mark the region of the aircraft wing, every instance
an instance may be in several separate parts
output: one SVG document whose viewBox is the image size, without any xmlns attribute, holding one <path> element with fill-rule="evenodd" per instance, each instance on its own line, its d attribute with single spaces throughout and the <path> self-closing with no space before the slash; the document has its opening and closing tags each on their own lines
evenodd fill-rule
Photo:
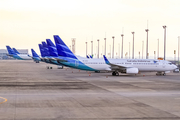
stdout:
<svg viewBox="0 0 180 120">
<path fill-rule="evenodd" d="M 57 58 L 47 58 L 50 60 L 54 60 L 60 62 L 67 62 L 69 61 Z"/>
<path fill-rule="evenodd" d="M 111 70 L 119 70 L 117 71 L 122 70 L 126 70 L 127 68 L 131 68 L 133 67 L 128 67 L 120 65 L 110 63 L 106 57 L 105 56 L 104 54 L 103 56 L 106 64 L 107 64 L 111 66 L 111 68 L 110 66 Z"/>
</svg>

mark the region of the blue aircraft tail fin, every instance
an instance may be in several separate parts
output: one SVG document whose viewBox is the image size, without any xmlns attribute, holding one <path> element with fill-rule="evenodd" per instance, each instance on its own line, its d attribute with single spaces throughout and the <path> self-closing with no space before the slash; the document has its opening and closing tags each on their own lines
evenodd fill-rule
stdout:
<svg viewBox="0 0 180 120">
<path fill-rule="evenodd" d="M 7 49 L 9 54 L 12 55 L 17 55 L 11 48 L 10 46 L 6 46 Z"/>
<path fill-rule="evenodd" d="M 47 46 L 46 42 L 43 41 L 42 44 L 43 51 L 45 56 L 50 56 L 49 49 L 48 48 L 48 44 Z"/>
<path fill-rule="evenodd" d="M 33 57 L 39 57 L 36 52 L 32 49 L 31 50 Z"/>
<path fill-rule="evenodd" d="M 56 46 L 58 53 L 59 56 L 68 57 L 72 58 L 77 59 L 77 58 L 67 46 L 63 41 L 58 35 L 54 35 L 54 39 L 56 44 Z"/>
<path fill-rule="evenodd" d="M 45 57 L 44 48 L 43 50 L 43 45 L 42 44 L 38 44 L 39 46 L 40 52 L 42 57 Z"/>
<path fill-rule="evenodd" d="M 58 53 L 56 47 L 53 42 L 49 39 L 46 39 L 47 45 L 49 50 L 50 56 L 54 57 L 58 57 Z"/>
<path fill-rule="evenodd" d="M 16 54 L 20 54 L 14 47 L 13 50 Z"/>
<path fill-rule="evenodd" d="M 89 59 L 89 58 L 88 54 L 86 57 Z"/>
<path fill-rule="evenodd" d="M 105 62 L 105 63 L 109 65 L 110 63 L 106 57 L 107 56 L 103 55 Z"/>
<path fill-rule="evenodd" d="M 90 54 L 90 58 L 92 59 L 93 58 Z"/>
</svg>

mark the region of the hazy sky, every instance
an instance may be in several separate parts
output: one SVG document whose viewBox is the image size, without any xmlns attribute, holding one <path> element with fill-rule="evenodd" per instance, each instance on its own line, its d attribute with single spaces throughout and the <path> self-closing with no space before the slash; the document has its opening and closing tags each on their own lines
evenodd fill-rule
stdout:
<svg viewBox="0 0 180 120">
<path fill-rule="evenodd" d="M 152 57 L 155 51 L 157 51 L 157 39 L 159 39 L 160 45 L 160 56 L 164 57 L 163 56 L 164 34 L 163 25 L 167 25 L 167 56 L 174 57 L 174 50 L 177 50 L 178 36 L 180 36 L 180 0 L 0 0 L 0 49 L 5 49 L 5 45 L 9 45 L 18 49 L 25 48 L 29 49 L 34 48 L 39 54 L 38 44 L 48 38 L 50 38 L 54 43 L 53 35 L 59 35 L 63 39 L 65 43 L 69 46 L 71 45 L 71 39 L 76 37 L 76 52 L 78 55 L 85 56 L 86 51 L 85 48 L 85 42 L 88 41 L 88 53 L 91 53 L 90 47 L 91 49 L 90 41 L 94 40 L 94 54 L 97 50 L 97 39 L 100 39 L 100 53 L 102 53 L 102 47 L 104 47 L 104 38 L 106 32 L 107 44 L 107 53 L 110 52 L 109 46 L 112 45 L 112 36 L 115 36 L 115 53 L 118 52 L 118 43 L 121 47 L 121 40 L 122 28 L 124 28 L 124 54 L 129 51 L 129 41 L 132 48 L 132 37 L 131 31 L 135 31 L 135 56 L 138 56 L 138 52 L 142 53 L 142 41 L 144 41 L 144 55 L 145 57 L 146 43 L 146 34 L 145 30 L 147 27 L 147 21 L 148 19 L 149 37 L 149 53 Z M 131 55 L 132 53 L 132 49 L 131 47 Z"/>
</svg>

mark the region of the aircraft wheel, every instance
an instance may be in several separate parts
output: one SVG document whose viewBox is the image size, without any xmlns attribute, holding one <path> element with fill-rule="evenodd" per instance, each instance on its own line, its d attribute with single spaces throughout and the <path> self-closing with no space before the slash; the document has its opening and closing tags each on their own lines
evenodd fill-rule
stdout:
<svg viewBox="0 0 180 120">
<path fill-rule="evenodd" d="M 52 69 L 52 67 L 49 68 Z"/>
<path fill-rule="evenodd" d="M 112 76 L 115 76 L 116 74 L 116 72 L 112 72 Z"/>
<path fill-rule="evenodd" d="M 49 66 L 47 66 L 47 69 L 49 69 Z"/>
<path fill-rule="evenodd" d="M 166 73 L 163 73 L 163 76 L 166 76 Z"/>
<path fill-rule="evenodd" d="M 120 73 L 116 72 L 116 76 L 119 76 L 119 74 Z"/>
</svg>

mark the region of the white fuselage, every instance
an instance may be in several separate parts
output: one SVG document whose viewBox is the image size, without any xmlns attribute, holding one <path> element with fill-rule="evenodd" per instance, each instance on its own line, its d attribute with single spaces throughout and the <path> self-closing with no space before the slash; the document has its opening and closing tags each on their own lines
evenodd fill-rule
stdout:
<svg viewBox="0 0 180 120">
<path fill-rule="evenodd" d="M 14 58 L 22 60 L 32 60 L 32 59 L 29 55 L 25 54 L 16 54 L 18 55 L 13 55 Z"/>
<path fill-rule="evenodd" d="M 171 71 L 177 68 L 178 67 L 174 65 L 170 62 L 164 60 L 148 59 L 109 59 L 109 61 L 112 65 L 113 64 L 126 67 L 127 68 L 132 68 L 130 67 L 137 68 L 138 68 L 139 72 L 160 72 Z M 105 70 L 110 71 L 112 70 L 110 65 L 106 64 L 104 60 L 105 59 L 90 59 L 82 58 L 78 57 L 79 60 L 87 66 L 94 69 L 98 70 L 102 71 L 100 70 Z"/>
</svg>

